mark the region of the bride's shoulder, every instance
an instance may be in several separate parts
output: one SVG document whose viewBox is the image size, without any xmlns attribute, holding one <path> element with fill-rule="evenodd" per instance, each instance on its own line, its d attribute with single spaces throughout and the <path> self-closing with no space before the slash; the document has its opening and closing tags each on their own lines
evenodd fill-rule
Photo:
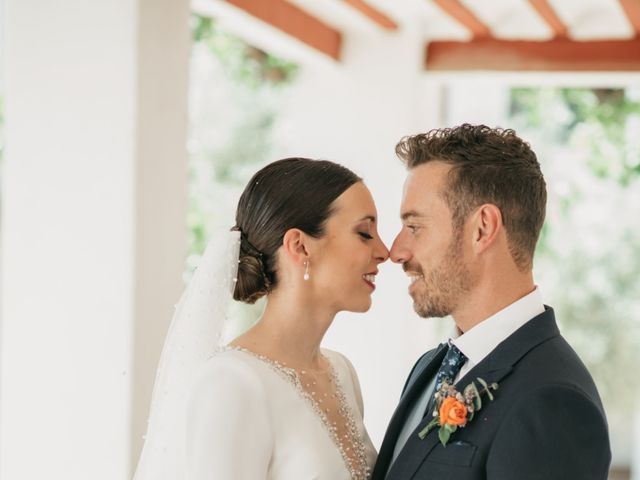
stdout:
<svg viewBox="0 0 640 480">
<path fill-rule="evenodd" d="M 220 392 L 252 395 L 261 394 L 263 389 L 260 376 L 252 364 L 232 349 L 221 349 L 205 362 L 196 373 L 192 391 L 199 392 L 205 391 L 212 392 Z"/>
<path fill-rule="evenodd" d="M 347 357 L 343 354 L 337 351 L 329 349 L 323 347 L 322 349 L 321 347 L 321 353 L 327 358 L 332 361 L 338 360 L 341 362 L 348 361 Z"/>
<path fill-rule="evenodd" d="M 346 355 L 336 351 L 324 348 L 322 348 L 322 354 L 331 362 L 334 367 L 346 373 L 352 377 L 352 378 L 357 379 L 357 375 L 355 369 L 353 365 Z"/>
<path fill-rule="evenodd" d="M 226 425 L 232 425 L 242 431 L 243 428 L 264 433 L 266 427 L 262 428 L 270 404 L 266 389 L 257 371 L 240 355 L 231 351 L 220 351 L 215 354 L 202 365 L 195 374 L 195 378 L 187 392 L 186 403 L 188 432 L 202 432 L 202 428 L 209 431 L 202 434 L 217 439 L 221 434 L 221 440 L 228 441 Z"/>
</svg>

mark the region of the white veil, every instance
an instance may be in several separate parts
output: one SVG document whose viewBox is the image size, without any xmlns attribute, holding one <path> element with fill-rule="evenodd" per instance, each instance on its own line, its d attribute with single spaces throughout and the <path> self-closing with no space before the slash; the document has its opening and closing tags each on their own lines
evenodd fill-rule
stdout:
<svg viewBox="0 0 640 480">
<path fill-rule="evenodd" d="M 186 397 L 199 369 L 221 345 L 226 316 L 235 285 L 241 239 L 239 231 L 220 230 L 214 233 L 189 284 L 178 303 L 165 341 L 156 376 L 150 410 L 149 423 L 142 453 L 133 480 L 182 480 L 185 472 L 185 441 Z"/>
</svg>

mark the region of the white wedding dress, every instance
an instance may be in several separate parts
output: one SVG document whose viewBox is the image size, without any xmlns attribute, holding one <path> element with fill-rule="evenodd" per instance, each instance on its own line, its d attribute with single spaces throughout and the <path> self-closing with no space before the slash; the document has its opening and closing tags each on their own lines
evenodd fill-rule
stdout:
<svg viewBox="0 0 640 480">
<path fill-rule="evenodd" d="M 241 348 L 227 347 L 216 353 L 204 366 L 191 389 L 187 403 L 186 436 L 186 479 L 191 480 L 357 480 L 369 478 L 376 456 L 376 452 L 363 424 L 363 404 L 358 380 L 350 362 L 339 353 L 323 349 L 322 353 L 330 362 L 342 411 L 355 441 L 348 444 L 341 442 L 313 396 L 303 388 L 295 371 Z M 344 449 L 355 448 L 359 462 L 350 461 Z"/>
</svg>

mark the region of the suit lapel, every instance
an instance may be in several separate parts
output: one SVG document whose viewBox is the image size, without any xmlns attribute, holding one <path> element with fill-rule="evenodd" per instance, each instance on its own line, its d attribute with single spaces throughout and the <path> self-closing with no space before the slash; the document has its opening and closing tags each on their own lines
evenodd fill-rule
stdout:
<svg viewBox="0 0 640 480">
<path fill-rule="evenodd" d="M 373 473 L 372 480 L 383 479 L 387 472 L 389 464 L 391 460 L 398 436 L 403 426 L 407 415 L 414 401 L 424 390 L 437 371 L 447 351 L 447 345 L 443 344 L 432 351 L 432 355 L 425 355 L 422 361 L 417 364 L 414 373 L 409 377 L 399 404 L 394 413 L 387 429 Z"/>
<path fill-rule="evenodd" d="M 468 372 L 456 385 L 456 390 L 461 391 L 467 385 L 479 377 L 490 383 L 494 382 L 499 383 L 512 372 L 515 364 L 532 349 L 544 342 L 560 334 L 556 324 L 553 310 L 545 306 L 545 312 L 533 318 L 496 347 L 486 358 Z M 399 479 L 410 478 L 420 466 L 439 441 L 436 429 L 432 430 L 423 440 L 418 440 L 417 435 L 427 424 L 433 418 L 427 415 L 410 436 L 406 446 L 395 461 L 389 473 L 389 478 Z M 495 394 L 495 402 L 500 401 L 500 389 Z M 455 432 L 450 440 L 455 442 Z M 413 444 L 413 448 L 408 444 Z"/>
<path fill-rule="evenodd" d="M 420 466 L 428 455 L 439 442 L 437 428 L 429 433 L 423 440 L 418 440 L 419 444 L 419 452 L 413 451 L 406 449 L 402 451 L 394 463 L 389 473 L 389 478 L 400 479 L 410 478 L 413 474 Z M 478 377 L 482 378 L 489 383 L 495 382 L 498 383 L 511 372 L 512 367 L 500 368 L 492 369 L 488 362 L 483 361 L 475 367 L 456 384 L 456 388 L 459 392 L 467 385 Z M 416 428 L 410 437 L 417 437 L 419 432 L 425 428 L 432 419 L 431 415 L 427 415 Z M 455 441 L 455 433 L 452 437 L 452 441 Z"/>
</svg>

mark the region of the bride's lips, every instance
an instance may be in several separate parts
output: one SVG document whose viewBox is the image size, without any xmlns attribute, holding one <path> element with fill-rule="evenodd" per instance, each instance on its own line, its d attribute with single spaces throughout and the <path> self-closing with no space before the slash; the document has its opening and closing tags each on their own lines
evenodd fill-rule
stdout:
<svg viewBox="0 0 640 480">
<path fill-rule="evenodd" d="M 362 277 L 365 283 L 373 290 L 375 290 L 376 286 L 375 285 L 375 274 L 376 276 L 378 272 L 376 269 L 376 271 L 364 274 L 363 275 Z"/>
</svg>

